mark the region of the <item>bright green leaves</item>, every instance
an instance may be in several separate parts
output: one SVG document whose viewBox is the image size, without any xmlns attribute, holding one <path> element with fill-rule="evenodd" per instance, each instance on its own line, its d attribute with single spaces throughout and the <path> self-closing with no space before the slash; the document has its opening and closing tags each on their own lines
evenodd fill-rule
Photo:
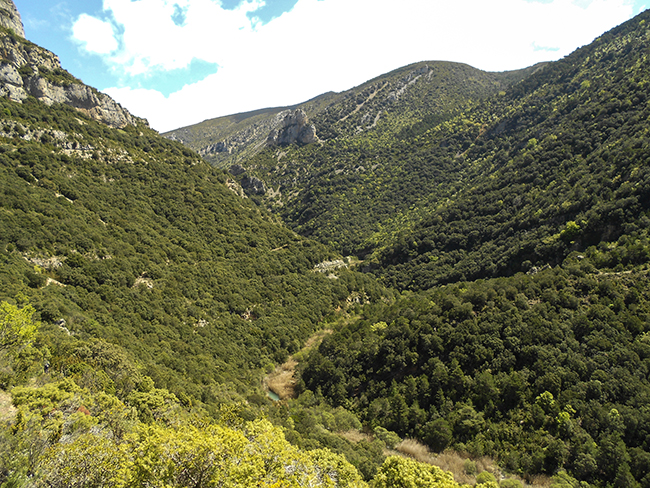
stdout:
<svg viewBox="0 0 650 488">
<path fill-rule="evenodd" d="M 460 486 L 455 482 L 451 473 L 443 471 L 440 467 L 425 464 L 409 459 L 403 458 L 396 456 L 390 456 L 386 460 L 378 472 L 372 484 L 372 488 L 456 488 Z"/>
<path fill-rule="evenodd" d="M 280 487 L 339 487 L 362 488 L 366 486 L 355 469 L 343 457 L 324 450 L 302 452 L 285 440 L 282 430 L 264 420 L 247 423 L 242 430 L 213 425 L 199 427 L 192 425 L 169 428 L 158 425 L 142 426 L 121 444 L 100 435 L 83 434 L 71 442 L 60 442 L 50 450 L 41 469 L 43 484 L 54 487 L 75 486 L 155 487 L 165 488 L 194 486 L 208 487 L 246 488 L 251 486 Z"/>
<path fill-rule="evenodd" d="M 134 391 L 153 413 L 146 424 L 136 420 L 135 407 L 130 407 L 102 391 L 94 395 L 67 379 L 56 383 L 50 383 L 39 388 L 27 387 L 13 388 L 13 404 L 19 409 L 12 428 L 0 432 L 0 466 L 7 466 L 5 473 L 0 470 L 0 484 L 10 475 L 14 480 L 30 478 L 34 486 L 65 487 L 75 486 L 133 488 L 147 486 L 152 488 L 199 487 L 246 488 L 252 486 L 277 487 L 339 487 L 362 488 L 367 486 L 356 469 L 342 456 L 326 450 L 303 451 L 287 442 L 282 429 L 265 420 L 231 422 L 229 416 L 224 416 L 225 423 L 216 424 L 206 419 L 189 422 L 178 415 L 173 418 L 168 415 L 158 422 L 156 412 L 165 409 L 170 398 L 166 391 L 153 388 L 146 392 Z M 138 404 L 137 409 L 141 417 L 144 404 Z"/>
<path fill-rule="evenodd" d="M 35 339 L 38 328 L 40 324 L 31 320 L 35 310 L 30 304 L 22 308 L 4 301 L 0 303 L 0 353 L 4 353 L 15 357 L 24 348 L 31 344 Z"/>
<path fill-rule="evenodd" d="M 41 369 L 41 361 L 49 354 L 46 349 L 40 349 L 34 346 L 34 343 L 40 324 L 32 319 L 35 309 L 30 305 L 20 307 L 4 301 L 0 305 L 0 387 L 5 388 L 9 385 L 25 379 L 34 373 Z"/>
<path fill-rule="evenodd" d="M 111 439 L 93 434 L 85 434 L 70 442 L 61 442 L 51 449 L 40 469 L 41 478 L 39 486 L 48 486 L 54 488 L 61 488 L 75 486 L 83 486 L 88 488 L 110 486 L 118 488 L 128 486 L 129 474 L 127 453 Z"/>
</svg>

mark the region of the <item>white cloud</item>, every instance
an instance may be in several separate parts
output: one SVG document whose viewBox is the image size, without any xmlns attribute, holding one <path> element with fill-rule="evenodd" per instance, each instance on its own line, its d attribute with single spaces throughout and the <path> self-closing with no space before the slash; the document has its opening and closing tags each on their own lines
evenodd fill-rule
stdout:
<svg viewBox="0 0 650 488">
<path fill-rule="evenodd" d="M 162 132 L 217 116 L 265 107 L 297 103 L 329 90 L 345 90 L 381 74 L 413 62 L 425 60 L 444 60 L 464 62 L 478 68 L 493 71 L 523 68 L 537 62 L 562 57 L 633 15 L 633 5 L 627 0 L 555 0 L 545 3 L 521 0 L 458 0 L 451 2 L 440 0 L 300 0 L 293 9 L 266 24 L 252 22 L 247 14 L 255 12 L 263 3 L 259 0 L 242 3 L 236 10 L 226 10 L 212 0 L 104 0 L 105 11 L 123 31 L 120 50 L 106 57 L 107 62 L 131 75 L 142 74 L 154 69 L 168 70 L 188 66 L 193 58 L 219 64 L 218 72 L 165 98 L 158 94 L 125 88 L 106 90 L 135 114 L 149 118 L 151 125 Z M 114 46 L 98 31 L 97 45 L 81 33 L 77 36 L 100 54 L 113 52 Z M 171 18 L 180 7 L 185 14 L 183 26 L 176 25 Z"/>
<path fill-rule="evenodd" d="M 84 45 L 85 50 L 91 53 L 103 55 L 113 53 L 118 47 L 118 42 L 115 37 L 112 25 L 108 22 L 103 21 L 85 14 L 82 14 L 73 25 L 73 37 Z"/>
</svg>

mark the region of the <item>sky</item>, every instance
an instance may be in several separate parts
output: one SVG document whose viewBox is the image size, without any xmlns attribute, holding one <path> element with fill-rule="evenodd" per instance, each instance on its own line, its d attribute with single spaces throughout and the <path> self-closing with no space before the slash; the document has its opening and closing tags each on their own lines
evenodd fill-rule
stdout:
<svg viewBox="0 0 650 488">
<path fill-rule="evenodd" d="M 58 54 L 63 67 L 82 81 L 110 95 L 136 116 L 146 118 L 154 129 L 164 132 L 221 116 L 264 108 L 297 104 L 329 91 L 342 92 L 380 75 L 415 62 L 439 60 L 461 62 L 486 71 L 521 69 L 541 61 L 558 60 L 649 7 L 649 0 L 14 0 L 23 20 L 27 39 Z"/>
</svg>

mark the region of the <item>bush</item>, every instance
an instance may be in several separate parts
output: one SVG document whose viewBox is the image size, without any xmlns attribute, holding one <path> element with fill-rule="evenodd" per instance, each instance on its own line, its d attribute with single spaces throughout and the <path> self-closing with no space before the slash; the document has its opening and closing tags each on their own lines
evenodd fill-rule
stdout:
<svg viewBox="0 0 650 488">
<path fill-rule="evenodd" d="M 376 437 L 385 443 L 388 448 L 394 448 L 401 440 L 399 436 L 394 432 L 379 426 L 374 429 L 374 433 Z"/>
<path fill-rule="evenodd" d="M 523 488 L 523 484 L 518 480 L 510 478 L 511 479 L 508 479 L 502 480 L 500 484 L 499 483 L 500 488 Z"/>
<path fill-rule="evenodd" d="M 463 464 L 463 468 L 464 472 L 468 475 L 475 475 L 477 472 L 477 467 L 475 462 L 469 459 L 466 459 Z"/>
<path fill-rule="evenodd" d="M 487 471 L 482 471 L 476 478 L 476 483 L 479 484 L 483 484 L 492 482 L 495 483 L 497 482 L 496 477 L 491 473 Z"/>
</svg>

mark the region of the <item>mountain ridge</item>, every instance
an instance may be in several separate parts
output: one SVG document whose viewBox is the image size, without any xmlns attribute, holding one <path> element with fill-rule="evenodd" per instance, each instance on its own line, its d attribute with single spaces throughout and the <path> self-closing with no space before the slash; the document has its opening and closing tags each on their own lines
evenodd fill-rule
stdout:
<svg viewBox="0 0 650 488">
<path fill-rule="evenodd" d="M 109 96 L 87 86 L 63 69 L 57 55 L 26 40 L 21 18 L 12 0 L 2 0 L 0 7 L 0 85 L 0 96 L 7 96 L 18 103 L 31 96 L 47 104 L 61 103 L 71 106 L 95 119 L 112 127 L 123 128 L 128 125 L 135 126 L 139 124 L 149 125 L 145 120 L 135 117 Z"/>
<path fill-rule="evenodd" d="M 474 69 L 462 63 L 453 63 L 438 61 L 416 63 L 397 69 L 369 80 L 354 88 L 339 93 L 327 92 L 305 102 L 285 107 L 268 108 L 210 119 L 194 125 L 165 132 L 163 136 L 182 142 L 203 155 L 216 165 L 224 167 L 255 155 L 263 146 L 262 142 L 270 132 L 282 123 L 283 116 L 296 109 L 302 109 L 316 124 L 317 135 L 321 133 L 317 119 L 333 107 L 341 104 L 352 103 L 349 107 L 340 108 L 346 113 L 338 115 L 343 122 L 361 110 L 365 101 L 358 107 L 351 99 L 360 97 L 364 91 L 368 91 L 366 101 L 375 97 L 378 90 L 396 86 L 386 96 L 391 100 L 397 100 L 423 73 L 432 74 L 429 67 L 453 65 L 461 69 L 469 69 L 481 74 L 494 83 L 499 79 L 507 80 L 520 78 L 526 72 L 540 68 L 544 62 L 529 68 L 500 73 L 489 73 Z M 371 121 L 365 126 L 371 126 L 379 121 L 381 114 L 377 110 L 371 115 L 366 115 L 366 119 Z M 346 129 L 346 134 L 352 135 L 359 130 L 356 126 Z"/>
</svg>

